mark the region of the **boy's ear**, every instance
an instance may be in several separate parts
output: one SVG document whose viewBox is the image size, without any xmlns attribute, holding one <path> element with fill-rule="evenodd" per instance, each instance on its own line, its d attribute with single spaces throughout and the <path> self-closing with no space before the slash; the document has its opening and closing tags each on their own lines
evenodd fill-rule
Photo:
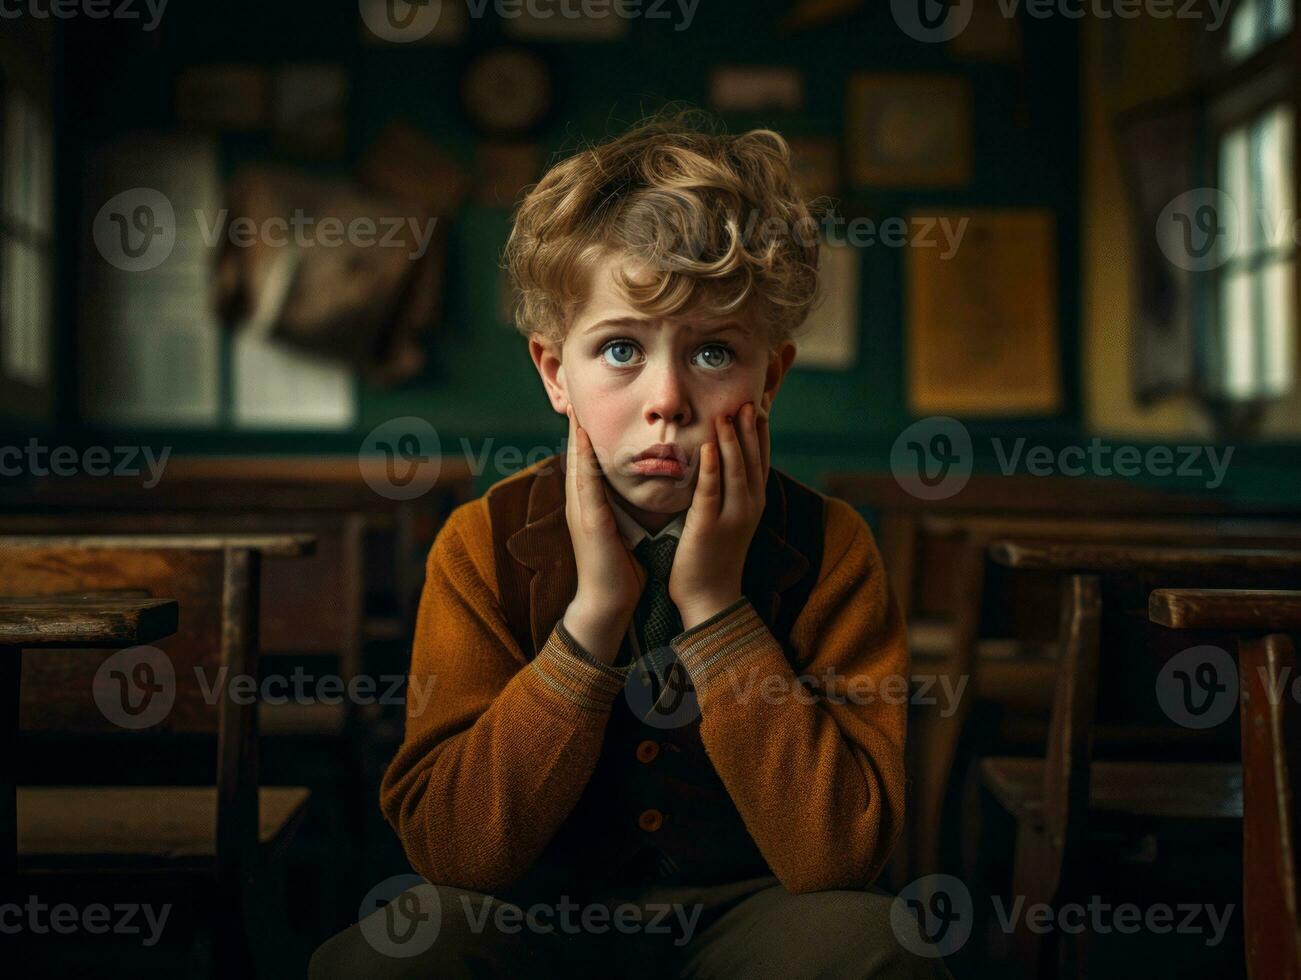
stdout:
<svg viewBox="0 0 1301 980">
<path fill-rule="evenodd" d="M 796 355 L 796 345 L 789 340 L 784 342 L 778 350 L 773 353 L 765 376 L 765 383 L 762 401 L 762 408 L 769 412 L 786 373 L 792 365 Z"/>
<path fill-rule="evenodd" d="M 532 333 L 529 338 L 529 346 L 530 354 L 543 383 L 550 401 L 555 411 L 563 416 L 568 410 L 569 402 L 559 346 L 544 338 L 539 333 Z"/>
</svg>

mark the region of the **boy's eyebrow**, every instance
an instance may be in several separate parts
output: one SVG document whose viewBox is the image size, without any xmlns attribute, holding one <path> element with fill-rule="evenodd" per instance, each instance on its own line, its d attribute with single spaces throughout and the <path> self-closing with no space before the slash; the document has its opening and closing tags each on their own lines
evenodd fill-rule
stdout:
<svg viewBox="0 0 1301 980">
<path fill-rule="evenodd" d="M 636 317 L 615 317 L 598 321 L 585 328 L 584 333 L 591 333 L 609 327 L 649 328 L 655 321 L 651 319 Z M 732 332 L 741 333 L 745 332 L 739 323 L 732 321 L 725 321 L 721 323 L 707 323 L 687 322 L 688 329 L 698 333 L 715 333 Z"/>
</svg>

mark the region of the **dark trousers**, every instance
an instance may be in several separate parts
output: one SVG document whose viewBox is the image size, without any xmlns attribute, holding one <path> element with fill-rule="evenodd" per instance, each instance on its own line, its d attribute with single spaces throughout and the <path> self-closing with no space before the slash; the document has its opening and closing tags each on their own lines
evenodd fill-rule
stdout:
<svg viewBox="0 0 1301 980">
<path fill-rule="evenodd" d="M 413 887 L 319 947 L 310 963 L 309 978 L 553 977 L 583 967 L 613 969 L 623 976 L 700 978 L 926 978 L 951 976 L 939 958 L 916 953 L 926 945 L 913 933 L 902 945 L 894 929 L 908 927 L 891 918 L 892 897 L 876 890 L 841 890 L 792 894 L 771 876 L 719 885 L 650 884 L 599 897 L 570 901 L 564 896 L 527 905 L 453 887 L 424 884 Z"/>
</svg>

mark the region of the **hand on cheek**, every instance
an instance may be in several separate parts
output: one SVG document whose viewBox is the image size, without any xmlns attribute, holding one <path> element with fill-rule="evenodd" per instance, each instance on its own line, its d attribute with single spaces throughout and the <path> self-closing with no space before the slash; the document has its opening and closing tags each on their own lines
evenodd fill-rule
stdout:
<svg viewBox="0 0 1301 980">
<path fill-rule="evenodd" d="M 715 422 L 715 440 L 701 446 L 698 478 L 670 575 L 669 594 L 679 611 L 685 629 L 689 629 L 741 598 L 741 580 L 748 549 L 765 507 L 770 448 L 767 411 L 757 411 L 755 402 L 746 402 L 733 420 L 721 415 Z"/>
</svg>

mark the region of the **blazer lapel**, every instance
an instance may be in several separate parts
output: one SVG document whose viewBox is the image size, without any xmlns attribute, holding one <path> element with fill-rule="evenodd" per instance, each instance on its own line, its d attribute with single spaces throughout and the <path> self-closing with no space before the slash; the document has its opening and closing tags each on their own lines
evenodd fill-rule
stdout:
<svg viewBox="0 0 1301 980">
<path fill-rule="evenodd" d="M 576 591 L 577 582 L 575 561 L 565 513 L 565 458 L 562 453 L 542 463 L 539 474 L 532 482 L 525 525 L 507 539 L 507 549 L 514 558 L 532 571 L 529 584 L 531 633 L 535 651 L 540 651 Z"/>
</svg>

